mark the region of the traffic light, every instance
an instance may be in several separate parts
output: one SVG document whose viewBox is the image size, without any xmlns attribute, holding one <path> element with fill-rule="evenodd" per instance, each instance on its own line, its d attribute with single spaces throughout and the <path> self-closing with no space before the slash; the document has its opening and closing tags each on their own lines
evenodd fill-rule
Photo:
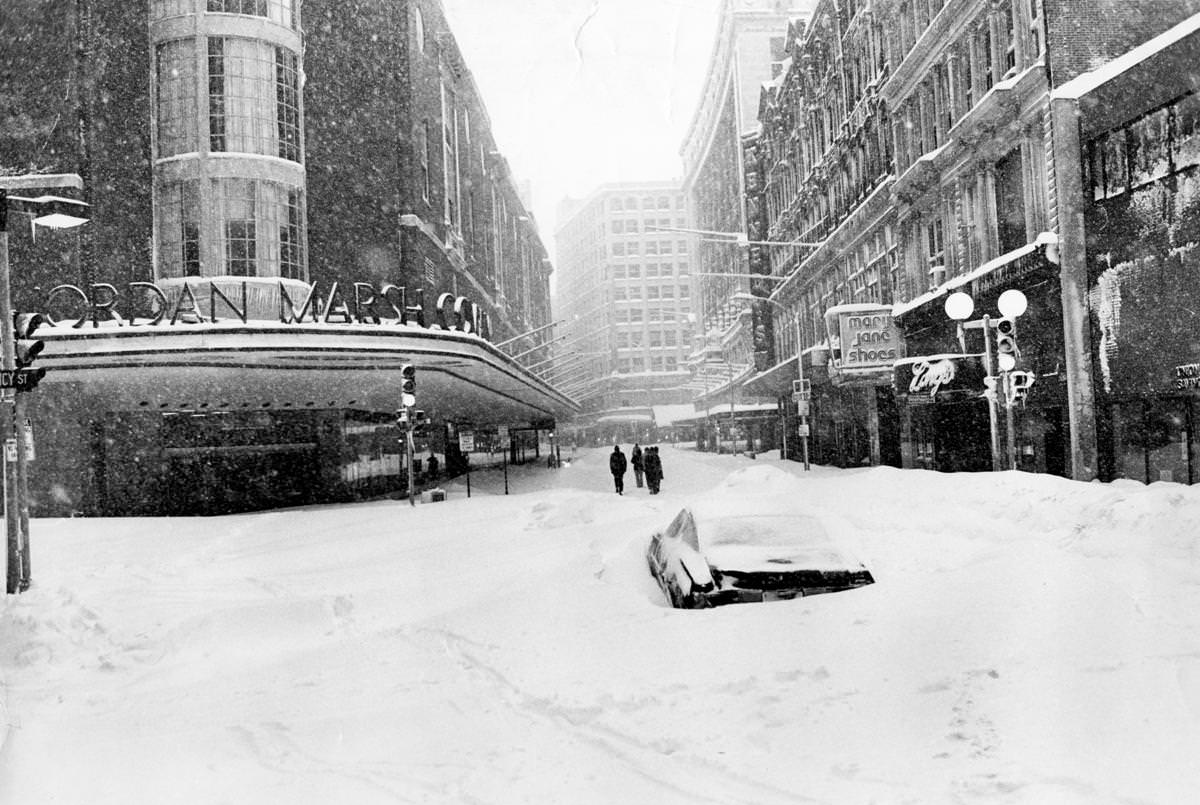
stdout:
<svg viewBox="0 0 1200 805">
<path fill-rule="evenodd" d="M 996 351 L 1000 361 L 1002 369 L 1012 369 L 1020 357 L 1020 351 L 1017 343 L 1015 318 L 1009 317 L 1002 317 L 996 323 Z M 1012 365 L 1007 366 L 1003 365 L 1008 362 L 1003 356 L 1010 356 Z"/>
<path fill-rule="evenodd" d="M 411 407 L 416 404 L 415 389 L 415 366 L 411 364 L 404 364 L 401 370 L 401 401 L 403 406 L 407 408 Z"/>
<path fill-rule="evenodd" d="M 400 409 L 396 411 L 396 423 L 398 428 L 403 432 L 408 430 L 410 423 L 409 415 L 407 409 Z"/>
<path fill-rule="evenodd" d="M 45 367 L 34 367 L 33 363 L 43 350 L 46 344 L 32 334 L 46 321 L 41 313 L 27 313 L 13 312 L 14 353 L 15 367 L 18 371 L 15 386 L 18 390 L 26 390 L 34 388 L 45 375 Z"/>
</svg>

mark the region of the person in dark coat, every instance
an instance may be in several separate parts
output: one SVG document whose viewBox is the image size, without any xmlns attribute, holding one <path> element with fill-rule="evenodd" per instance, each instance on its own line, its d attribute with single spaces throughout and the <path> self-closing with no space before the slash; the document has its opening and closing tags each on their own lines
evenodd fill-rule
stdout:
<svg viewBox="0 0 1200 805">
<path fill-rule="evenodd" d="M 663 478 L 661 460 L 656 446 L 647 447 L 644 457 L 645 473 L 648 486 L 651 494 L 658 494 L 660 490 L 660 485 Z"/>
<path fill-rule="evenodd" d="M 635 478 L 637 488 L 643 488 L 644 464 L 643 451 L 636 442 L 631 452 L 630 462 L 632 466 Z"/>
<path fill-rule="evenodd" d="M 623 481 L 624 475 L 627 469 L 627 461 L 625 456 L 621 451 L 618 445 L 614 445 L 614 449 L 609 461 L 611 471 L 614 480 L 614 484 L 617 494 L 623 494 Z"/>
</svg>

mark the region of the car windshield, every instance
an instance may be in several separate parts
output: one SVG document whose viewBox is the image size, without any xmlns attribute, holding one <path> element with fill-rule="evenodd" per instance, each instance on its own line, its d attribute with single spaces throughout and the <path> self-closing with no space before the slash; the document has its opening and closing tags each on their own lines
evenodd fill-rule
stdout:
<svg viewBox="0 0 1200 805">
<path fill-rule="evenodd" d="M 706 520 L 700 528 L 701 542 L 706 546 L 735 546 L 792 547 L 825 543 L 828 537 L 821 523 L 815 518 L 801 515 L 760 516 L 719 517 Z"/>
</svg>

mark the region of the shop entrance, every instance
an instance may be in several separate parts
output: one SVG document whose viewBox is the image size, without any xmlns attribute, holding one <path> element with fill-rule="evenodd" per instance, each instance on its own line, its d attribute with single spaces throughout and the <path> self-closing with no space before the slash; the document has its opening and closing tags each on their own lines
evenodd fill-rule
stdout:
<svg viewBox="0 0 1200 805">
<path fill-rule="evenodd" d="M 1112 407 L 1112 444 L 1113 477 L 1137 480 L 1147 483 L 1163 481 L 1191 484 L 1200 482 L 1200 434 L 1197 427 L 1200 419 L 1200 400 L 1189 397 L 1164 397 L 1115 403 Z"/>
</svg>

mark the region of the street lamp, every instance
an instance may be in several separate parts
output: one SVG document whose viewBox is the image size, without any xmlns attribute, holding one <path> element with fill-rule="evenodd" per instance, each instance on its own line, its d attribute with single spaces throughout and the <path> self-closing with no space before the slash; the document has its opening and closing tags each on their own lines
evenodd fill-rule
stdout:
<svg viewBox="0 0 1200 805">
<path fill-rule="evenodd" d="M 804 469 L 810 471 L 808 407 L 809 400 L 797 400 L 797 408 L 801 421 L 799 425 L 799 433 L 802 445 Z M 793 318 L 796 340 L 796 356 L 797 376 L 802 394 L 805 384 L 802 353 L 802 336 L 799 305 L 798 305 Z M 789 312 L 783 304 L 772 298 L 755 296 L 748 294 L 740 293 L 734 294 L 733 298 L 752 301 L 764 301 L 774 305 L 783 312 Z M 783 442 L 786 447 L 786 434 Z"/>
<path fill-rule="evenodd" d="M 995 321 L 988 313 L 973 321 L 967 321 L 975 309 L 974 300 L 966 293 L 961 291 L 950 294 L 943 305 L 947 316 L 957 322 L 957 336 L 962 353 L 966 354 L 965 329 L 981 329 L 984 337 L 985 396 L 988 402 L 989 426 L 993 471 L 1000 471 L 1001 467 L 998 422 L 999 417 L 995 375 L 992 357 L 992 330 L 996 330 L 998 346 L 996 363 L 1000 372 L 1001 390 L 1005 397 L 1006 443 L 1005 453 L 1009 470 L 1016 468 L 1016 441 L 1013 408 L 1016 398 L 1013 374 L 1019 354 L 1015 340 L 1015 320 L 1027 311 L 1028 301 L 1023 292 L 1011 288 L 1002 293 L 997 302 L 1001 318 Z M 1029 381 L 1020 387 L 1027 390 Z"/>
<path fill-rule="evenodd" d="M 82 180 L 77 174 L 31 175 L 0 176 L 0 367 L 9 378 L 15 374 L 16 358 L 13 311 L 11 297 L 8 234 L 8 216 L 13 213 L 31 216 L 35 225 L 63 228 L 75 227 L 87 222 L 85 215 L 89 205 L 81 201 L 52 195 L 25 197 L 10 195 L 11 190 L 35 190 L 63 187 L 82 189 Z M 5 443 L 4 472 L 4 494 L 7 553 L 7 594 L 21 593 L 30 585 L 29 521 L 27 483 L 27 448 L 25 440 L 25 406 L 23 396 L 10 386 L 0 386 L 0 402 L 4 409 L 4 421 L 0 423 Z"/>
</svg>

